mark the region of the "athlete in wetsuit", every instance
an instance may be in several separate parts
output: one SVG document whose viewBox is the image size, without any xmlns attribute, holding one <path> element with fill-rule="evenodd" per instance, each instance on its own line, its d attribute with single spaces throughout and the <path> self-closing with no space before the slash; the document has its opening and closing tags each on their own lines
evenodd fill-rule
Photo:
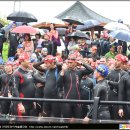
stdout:
<svg viewBox="0 0 130 130">
<path fill-rule="evenodd" d="M 29 65 L 29 63 L 26 58 L 25 55 L 21 55 L 23 56 L 19 56 L 20 63 L 20 67 L 15 71 L 14 70 L 13 76 L 14 74 L 14 90 L 13 95 L 14 97 L 29 98 L 35 98 L 35 92 L 36 88 L 35 87 L 34 80 L 31 73 L 28 71 Z M 25 116 L 33 116 L 33 106 L 34 108 L 33 102 L 29 101 L 19 101 L 18 104 L 18 115 L 20 116 L 24 115 Z"/>
<path fill-rule="evenodd" d="M 92 95 L 93 89 L 93 83 L 91 79 L 87 76 L 83 76 L 81 80 L 80 85 L 81 91 L 80 89 L 81 93 L 81 100 L 91 100 L 92 98 L 93 93 Z M 84 118 L 87 114 L 90 107 L 90 105 L 86 104 L 82 104 L 82 114 L 83 112 L 82 117 Z"/>
<path fill-rule="evenodd" d="M 0 74 L 0 85 L 1 89 L 0 87 L 1 95 L 1 96 L 6 97 L 10 97 L 12 93 L 12 85 L 9 83 L 12 82 L 13 78 L 12 74 L 13 72 L 13 67 L 11 63 L 7 63 L 4 68 L 5 70 L 5 74 L 4 72 L 1 76 Z M 10 110 L 10 103 L 12 102 L 8 101 L 2 101 L 0 102 L 1 104 L 1 113 L 4 114 L 9 114 Z"/>
<path fill-rule="evenodd" d="M 42 72 L 45 72 L 46 74 L 46 80 L 44 90 L 44 98 L 54 99 L 58 99 L 59 98 L 58 93 L 57 82 L 56 84 L 57 80 L 57 76 L 59 72 L 61 69 L 61 67 L 57 67 L 55 59 L 52 55 L 47 55 L 49 56 L 46 56 L 42 62 L 34 64 L 33 67 L 38 70 Z M 60 117 L 61 115 L 60 108 L 60 104 L 58 103 L 50 103 L 44 102 L 43 105 L 43 112 L 44 116 L 50 117 L 48 116 Z M 41 66 L 44 62 L 44 67 L 41 67 L 40 64 Z"/>
<path fill-rule="evenodd" d="M 58 88 L 64 87 L 64 99 L 74 99 L 79 100 L 81 99 L 80 92 L 80 82 L 82 77 L 87 74 L 87 75 L 93 72 L 93 69 L 88 65 L 80 63 L 82 64 L 79 64 L 85 67 L 83 70 L 77 69 L 76 68 L 77 64 L 76 60 L 76 56 L 73 54 L 71 54 L 68 59 L 68 61 L 67 66 L 65 63 L 62 67 L 62 70 L 58 78 L 57 85 Z M 69 118 L 73 117 L 77 118 L 81 118 L 82 109 L 80 104 L 72 104 L 64 103 L 66 104 L 62 104 L 62 113 L 64 118 Z"/>
<path fill-rule="evenodd" d="M 118 100 L 121 101 L 128 101 L 129 103 L 130 99 L 130 70 L 128 74 L 123 76 L 120 81 L 119 84 L 119 89 Z M 119 110 L 118 113 L 120 117 L 127 120 L 130 119 L 130 106 L 126 105 L 124 106 L 119 106 Z"/>
<path fill-rule="evenodd" d="M 108 75 L 107 79 L 110 81 L 108 82 L 110 87 L 109 95 L 108 100 L 111 101 L 118 101 L 118 87 L 119 87 L 118 85 L 120 80 L 123 75 L 127 74 L 128 73 L 121 69 L 121 68 L 123 64 L 124 60 L 124 56 L 120 54 L 118 54 L 117 56 L 116 54 L 115 61 L 115 68 L 113 70 L 112 69 Z M 118 105 L 112 105 L 108 108 L 110 109 L 111 119 L 119 119 L 118 112 Z"/>
<path fill-rule="evenodd" d="M 95 76 L 95 77 L 97 81 L 97 83 L 95 87 L 94 86 L 94 90 L 93 94 L 94 92 L 94 97 L 100 97 L 100 100 L 103 100 L 108 101 L 108 92 L 107 94 L 108 90 L 108 85 L 106 80 L 105 79 L 105 78 L 108 74 L 108 67 L 106 65 L 102 64 L 100 64 L 100 65 L 96 67 Z M 104 105 L 100 105 L 98 109 L 98 119 L 110 119 L 110 114 L 108 106 Z"/>
<path fill-rule="evenodd" d="M 46 75 L 45 77 L 45 73 L 39 72 L 38 70 L 36 71 L 35 71 L 33 75 L 36 87 L 36 91 L 35 96 L 37 98 L 43 98 L 44 94 L 45 81 Z M 42 111 L 42 104 L 44 103 L 40 102 L 36 102 L 36 113 L 37 117 L 39 115 L 41 115 Z"/>
</svg>

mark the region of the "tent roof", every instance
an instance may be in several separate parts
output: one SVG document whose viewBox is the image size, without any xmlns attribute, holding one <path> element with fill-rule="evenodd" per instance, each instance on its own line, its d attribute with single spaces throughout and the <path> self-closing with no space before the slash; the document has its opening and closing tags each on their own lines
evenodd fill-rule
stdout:
<svg viewBox="0 0 130 130">
<path fill-rule="evenodd" d="M 55 17 L 61 19 L 62 19 L 68 16 L 75 17 L 82 21 L 84 21 L 90 19 L 94 19 L 104 23 L 112 22 L 114 20 L 107 19 L 109 18 L 104 17 L 93 11 L 80 2 L 78 1 L 75 3 L 70 7 Z"/>
</svg>

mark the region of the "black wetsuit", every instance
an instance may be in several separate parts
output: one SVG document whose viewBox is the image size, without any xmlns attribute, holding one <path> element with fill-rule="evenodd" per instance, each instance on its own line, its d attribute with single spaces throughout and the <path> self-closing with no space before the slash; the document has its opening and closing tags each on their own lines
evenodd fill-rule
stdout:
<svg viewBox="0 0 130 130">
<path fill-rule="evenodd" d="M 57 83 L 56 83 L 57 81 L 56 76 L 55 74 L 57 70 L 57 75 L 61 69 L 61 67 L 57 67 L 53 69 L 47 70 L 47 71 L 41 68 L 40 65 L 44 63 L 42 62 L 39 63 L 37 63 L 33 65 L 34 68 L 42 72 L 42 71 L 46 73 L 46 80 L 44 90 L 44 98 L 54 99 L 58 99 L 59 98 L 58 93 Z M 44 102 L 43 105 L 43 112 L 45 115 L 43 116 L 49 116 L 60 117 L 61 115 L 60 108 L 60 104 L 58 103 L 53 103 L 49 102 L 51 103 Z"/>
<path fill-rule="evenodd" d="M 64 87 L 64 99 L 73 99 L 80 100 L 81 96 L 80 98 L 80 84 L 81 78 L 87 74 L 87 75 L 93 72 L 93 69 L 88 65 L 82 65 L 86 68 L 85 69 L 81 69 L 69 70 L 65 71 L 65 72 L 64 76 L 59 75 L 57 83 L 57 87 L 60 88 L 60 87 Z M 62 111 L 63 117 L 68 118 L 74 117 L 79 118 L 81 118 L 81 115 L 82 109 L 80 104 L 71 104 L 65 103 L 67 104 L 62 104 Z"/>
<path fill-rule="evenodd" d="M 129 103 L 130 99 L 130 71 L 129 74 L 123 76 L 120 81 L 119 84 L 119 89 L 118 100 L 121 101 L 128 101 Z M 130 119 L 130 106 L 124 105 L 126 106 L 119 106 L 119 109 L 123 109 L 124 111 L 124 117 L 122 118 L 126 119 Z"/>
<path fill-rule="evenodd" d="M 128 73 L 123 70 L 118 69 L 120 70 L 118 70 L 114 69 L 112 70 L 111 70 L 107 78 L 109 80 L 109 84 L 110 88 L 108 100 L 111 101 L 118 101 L 118 85 L 120 80 L 123 75 L 127 74 Z M 116 105 L 113 106 L 112 104 L 109 108 L 110 108 L 111 119 L 119 119 L 120 117 L 118 115 L 118 106 Z"/>
<path fill-rule="evenodd" d="M 97 83 L 93 90 L 94 90 L 93 93 L 94 93 L 94 97 L 100 97 L 100 101 L 101 100 L 107 101 L 108 99 L 108 85 L 106 80 L 105 79 L 103 80 L 97 81 Z M 110 119 L 110 116 L 109 107 L 105 105 L 100 105 L 98 109 L 98 119 Z"/>
<path fill-rule="evenodd" d="M 35 97 L 38 98 L 43 98 L 44 94 L 45 80 L 45 73 L 41 74 L 39 71 L 35 71 L 33 75 L 36 87 Z M 37 114 L 42 113 L 42 104 L 44 103 L 40 102 L 36 102 L 36 115 L 39 115 Z M 40 84 L 40 86 L 37 85 Z"/>
<path fill-rule="evenodd" d="M 9 91 L 12 95 L 12 86 L 10 85 L 10 81 L 11 82 L 13 78 L 12 74 L 8 74 L 4 73 L 5 74 L 0 75 L 0 80 L 1 94 L 3 97 L 8 97 L 8 93 Z M 10 111 L 10 103 L 12 102 L 8 101 L 1 101 L 1 113 L 4 114 L 8 114 Z"/>
<path fill-rule="evenodd" d="M 81 93 L 81 100 L 91 100 L 92 98 L 93 87 L 93 83 L 91 79 L 89 77 L 85 77 L 84 79 L 83 77 L 80 83 Z M 83 118 L 87 115 L 87 111 L 88 112 L 90 107 L 88 106 L 90 105 L 82 104 L 82 108 Z"/>
<path fill-rule="evenodd" d="M 14 84 L 14 95 L 13 95 L 14 97 L 29 98 L 35 98 L 35 92 L 36 88 L 34 82 L 34 80 L 31 73 L 28 71 L 23 70 L 22 68 L 18 68 L 14 73 L 14 75 L 13 73 L 15 79 Z M 21 103 L 24 105 L 25 109 L 25 114 L 22 115 L 27 116 L 32 116 L 33 114 L 33 102 L 29 101 L 25 101 Z"/>
</svg>

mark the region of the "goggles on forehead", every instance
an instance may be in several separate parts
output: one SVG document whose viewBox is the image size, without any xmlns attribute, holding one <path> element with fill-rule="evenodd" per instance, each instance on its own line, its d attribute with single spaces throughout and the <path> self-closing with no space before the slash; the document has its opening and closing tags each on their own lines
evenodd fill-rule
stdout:
<svg viewBox="0 0 130 130">
<path fill-rule="evenodd" d="M 53 58 L 45 58 L 44 61 L 46 63 L 50 63 L 55 62 L 55 59 Z"/>
<path fill-rule="evenodd" d="M 9 66 L 13 67 L 13 63 L 6 63 L 5 66 Z"/>
<path fill-rule="evenodd" d="M 75 61 L 77 59 L 73 58 L 68 58 L 68 60 L 71 60 Z"/>
<path fill-rule="evenodd" d="M 73 61 L 69 61 L 66 63 L 73 63 Z"/>
<path fill-rule="evenodd" d="M 44 61 L 55 60 L 55 58 L 45 58 Z"/>
<path fill-rule="evenodd" d="M 97 70 L 103 73 L 106 71 L 101 67 L 98 67 Z"/>
</svg>

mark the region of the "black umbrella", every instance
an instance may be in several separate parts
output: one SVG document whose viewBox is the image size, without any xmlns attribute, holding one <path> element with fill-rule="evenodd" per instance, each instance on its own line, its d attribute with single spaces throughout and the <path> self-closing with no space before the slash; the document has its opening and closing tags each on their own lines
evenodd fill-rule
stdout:
<svg viewBox="0 0 130 130">
<path fill-rule="evenodd" d="M 85 24 L 78 19 L 73 17 L 67 16 L 69 17 L 67 17 L 63 19 L 62 20 L 71 24 L 83 25 Z"/>
<path fill-rule="evenodd" d="M 66 36 L 71 37 L 83 38 L 90 39 L 89 36 L 84 33 L 80 31 L 78 31 L 70 33 Z"/>
<path fill-rule="evenodd" d="M 37 22 L 38 21 L 36 17 L 32 14 L 27 12 L 19 11 L 18 12 L 14 12 L 7 16 L 7 19 L 10 20 L 17 22 L 23 22 L 27 23 L 32 22 Z"/>
</svg>

